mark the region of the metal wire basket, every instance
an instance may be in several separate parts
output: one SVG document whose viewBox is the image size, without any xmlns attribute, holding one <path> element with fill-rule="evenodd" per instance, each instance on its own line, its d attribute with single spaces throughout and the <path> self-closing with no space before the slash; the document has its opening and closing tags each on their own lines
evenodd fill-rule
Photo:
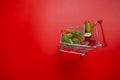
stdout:
<svg viewBox="0 0 120 80">
<path fill-rule="evenodd" d="M 73 44 L 61 42 L 63 41 L 61 40 L 63 35 L 65 34 L 61 32 L 60 40 L 60 44 L 59 51 L 63 53 L 64 52 L 75 54 L 80 54 L 81 56 L 85 56 L 86 52 L 87 52 L 93 49 L 101 47 L 107 46 L 105 38 L 103 29 L 102 24 L 102 20 L 97 20 L 99 21 L 95 21 L 92 26 L 93 26 L 94 30 L 93 28 L 92 34 L 94 39 L 95 39 L 96 43 L 95 44 L 91 46 L 92 45 L 80 44 Z M 64 28 L 68 28 L 74 30 L 80 31 L 82 33 L 83 39 L 85 39 L 85 35 L 84 37 L 85 31 L 85 25 L 81 26 L 77 26 L 67 27 Z M 102 37 L 102 43 L 99 39 L 99 33 L 100 33 L 97 26 L 95 25 L 99 24 L 100 26 Z"/>
</svg>

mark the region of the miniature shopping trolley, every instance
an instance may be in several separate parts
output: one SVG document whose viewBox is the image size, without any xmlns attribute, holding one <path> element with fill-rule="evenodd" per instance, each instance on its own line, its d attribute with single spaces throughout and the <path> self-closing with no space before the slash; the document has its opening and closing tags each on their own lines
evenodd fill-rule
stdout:
<svg viewBox="0 0 120 80">
<path fill-rule="evenodd" d="M 91 21 L 85 21 L 83 24 L 83 26 L 77 26 L 65 27 L 65 28 L 61 30 L 60 43 L 59 51 L 62 53 L 64 52 L 68 53 L 77 54 L 81 54 L 79 55 L 84 56 L 87 52 L 96 48 L 107 46 L 107 43 L 106 42 L 104 33 L 102 24 L 102 20 L 97 20 L 99 21 L 95 21 L 92 25 L 90 22 Z"/>
</svg>

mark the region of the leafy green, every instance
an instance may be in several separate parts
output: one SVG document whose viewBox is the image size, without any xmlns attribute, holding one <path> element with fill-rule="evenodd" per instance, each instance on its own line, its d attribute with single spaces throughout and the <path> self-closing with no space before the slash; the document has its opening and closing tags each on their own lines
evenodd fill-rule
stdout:
<svg viewBox="0 0 120 80">
<path fill-rule="evenodd" d="M 74 44 L 79 44 L 79 39 L 77 38 L 73 38 L 72 40 Z"/>
<path fill-rule="evenodd" d="M 74 44 L 72 43 L 76 44 L 79 44 L 80 41 L 78 40 L 82 37 L 82 33 L 81 33 L 78 31 L 73 31 L 70 33 L 64 34 L 62 37 L 62 42 L 67 43 Z"/>
<path fill-rule="evenodd" d="M 75 37 L 80 38 L 82 35 L 83 34 L 78 31 L 72 31 L 71 34 Z"/>
<path fill-rule="evenodd" d="M 71 38 L 73 35 L 70 33 L 68 33 L 63 36 L 66 36 L 67 38 Z"/>
<path fill-rule="evenodd" d="M 85 41 L 85 45 L 88 45 L 89 44 L 88 40 L 86 43 Z"/>
<path fill-rule="evenodd" d="M 71 39 L 72 35 L 71 33 L 67 33 L 69 34 L 64 34 L 66 35 L 62 36 L 62 42 L 69 43 L 73 44 L 71 43 L 73 43 Z"/>
</svg>

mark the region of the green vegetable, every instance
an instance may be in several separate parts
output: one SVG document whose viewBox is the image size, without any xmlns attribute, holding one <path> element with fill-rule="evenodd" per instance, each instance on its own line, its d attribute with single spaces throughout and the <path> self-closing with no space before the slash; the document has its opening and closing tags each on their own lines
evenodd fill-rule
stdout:
<svg viewBox="0 0 120 80">
<path fill-rule="evenodd" d="M 73 35 L 70 33 L 63 35 L 67 37 L 67 38 L 71 38 Z"/>
<path fill-rule="evenodd" d="M 73 31 L 70 33 L 68 33 L 62 36 L 62 42 L 67 43 L 74 44 L 72 43 L 76 44 L 79 44 L 80 41 L 78 40 L 82 37 L 82 33 L 81 33 L 78 31 Z"/>
<path fill-rule="evenodd" d="M 73 42 L 70 38 L 68 42 L 69 43 L 73 44 Z"/>
<path fill-rule="evenodd" d="M 85 45 L 88 45 L 89 44 L 88 40 L 86 43 L 85 41 Z"/>
<path fill-rule="evenodd" d="M 79 39 L 77 38 L 73 38 L 72 40 L 74 44 L 79 44 Z"/>
<path fill-rule="evenodd" d="M 78 31 L 72 31 L 71 33 L 74 37 L 79 38 L 82 36 L 82 35 L 83 34 Z"/>
<path fill-rule="evenodd" d="M 69 34 L 64 34 L 66 35 L 62 36 L 62 42 L 74 44 L 73 43 L 71 39 L 72 35 L 71 33 L 67 33 Z"/>
</svg>

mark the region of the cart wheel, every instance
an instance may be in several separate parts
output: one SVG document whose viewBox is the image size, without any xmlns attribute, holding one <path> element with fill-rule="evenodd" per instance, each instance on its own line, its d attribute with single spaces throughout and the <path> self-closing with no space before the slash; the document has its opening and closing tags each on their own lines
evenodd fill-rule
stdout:
<svg viewBox="0 0 120 80">
<path fill-rule="evenodd" d="M 85 56 L 85 53 L 81 53 L 80 56 Z"/>
<path fill-rule="evenodd" d="M 64 53 L 61 51 L 60 51 L 59 50 L 60 54 Z"/>
</svg>

